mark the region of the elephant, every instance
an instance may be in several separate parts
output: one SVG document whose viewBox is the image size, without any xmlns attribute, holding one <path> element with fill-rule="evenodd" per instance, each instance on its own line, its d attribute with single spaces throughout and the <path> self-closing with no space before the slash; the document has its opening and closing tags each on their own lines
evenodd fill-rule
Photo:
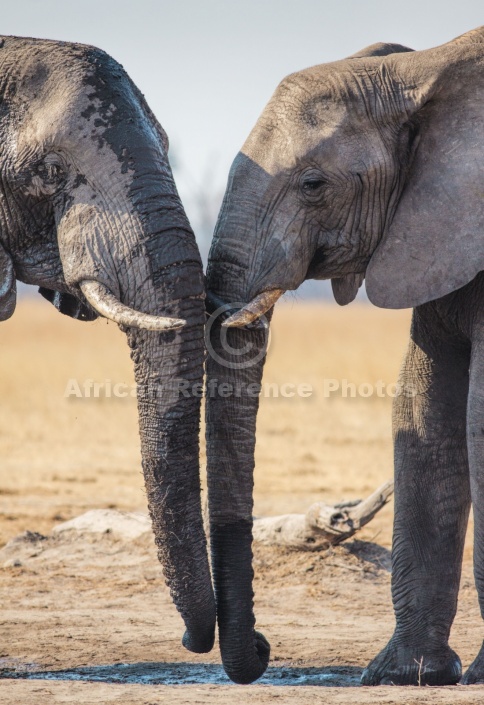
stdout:
<svg viewBox="0 0 484 705">
<path fill-rule="evenodd" d="M 213 647 L 216 622 L 216 610 L 202 519 L 199 471 L 200 398 L 176 393 L 180 380 L 201 385 L 203 379 L 205 306 L 203 269 L 195 238 L 178 194 L 168 159 L 168 138 L 141 94 L 121 65 L 99 48 L 73 43 L 7 36 L 0 39 L 0 165 L 0 321 L 10 318 L 16 306 L 16 280 L 38 286 L 40 293 L 62 313 L 86 322 L 101 316 L 114 320 L 127 335 L 137 385 L 141 455 L 148 502 L 158 553 L 171 594 L 186 627 L 182 642 L 189 650 L 203 654 Z"/>
<path fill-rule="evenodd" d="M 413 392 L 396 396 L 394 406 L 395 513 L 392 558 L 392 595 L 397 626 L 389 643 L 362 673 L 363 684 L 455 684 L 461 677 L 461 660 L 447 643 L 456 608 L 465 533 L 471 501 L 475 519 L 475 576 L 481 611 L 484 616 L 484 273 L 484 221 L 482 165 L 484 160 L 484 28 L 479 28 L 437 48 L 419 51 L 395 44 L 377 43 L 345 59 L 296 72 L 282 80 L 232 164 L 210 251 L 206 283 L 212 317 L 210 322 L 206 427 L 212 566 L 223 665 L 233 681 L 249 683 L 259 677 L 268 665 L 270 647 L 265 637 L 255 631 L 251 562 L 252 492 L 258 395 L 249 391 L 260 386 L 272 306 L 285 291 L 297 289 L 306 279 L 331 279 L 335 299 L 341 306 L 352 302 L 364 279 L 369 301 L 383 308 L 414 308 L 409 343 L 400 386 Z M 484 682 L 484 646 L 462 680 L 466 683 Z"/>
</svg>

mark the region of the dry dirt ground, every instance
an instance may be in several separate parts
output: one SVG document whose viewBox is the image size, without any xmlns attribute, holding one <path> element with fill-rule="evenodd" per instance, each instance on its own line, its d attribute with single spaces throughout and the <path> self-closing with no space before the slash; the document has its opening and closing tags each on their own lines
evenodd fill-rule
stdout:
<svg viewBox="0 0 484 705">
<path fill-rule="evenodd" d="M 86 324 L 70 321 L 41 300 L 22 300 L 13 319 L 2 324 L 0 343 L 0 550 L 0 703 L 38 705 L 54 703 L 127 703 L 134 705 L 197 703 L 333 703 L 338 704 L 483 703 L 484 688 L 363 688 L 358 685 L 361 670 L 385 643 L 393 631 L 389 567 L 393 505 L 389 504 L 358 536 L 358 540 L 321 555 L 261 547 L 255 547 L 255 597 L 258 626 L 272 642 L 272 663 L 264 679 L 248 688 L 231 685 L 221 671 L 218 650 L 198 657 L 181 648 L 182 624 L 164 585 L 149 533 L 130 539 L 113 533 L 51 533 L 54 526 L 92 509 L 114 509 L 139 514 L 144 508 L 134 397 L 106 396 L 106 385 L 98 398 L 65 397 L 66 390 L 86 381 L 132 384 L 131 365 L 123 336 L 115 326 L 102 321 Z M 277 306 L 265 382 L 312 385 L 311 397 L 262 398 L 258 427 L 255 514 L 260 516 L 305 511 L 313 501 L 363 497 L 392 476 L 391 399 L 385 388 L 396 380 L 408 333 L 409 312 L 385 312 L 358 303 L 346 308 L 290 301 Z M 472 538 L 469 532 L 458 614 L 450 640 L 466 667 L 478 651 L 484 633 L 472 579 Z M 374 395 L 352 398 L 330 389 L 345 382 L 374 386 Z M 32 533 L 2 549 L 4 545 L 27 530 Z"/>
</svg>

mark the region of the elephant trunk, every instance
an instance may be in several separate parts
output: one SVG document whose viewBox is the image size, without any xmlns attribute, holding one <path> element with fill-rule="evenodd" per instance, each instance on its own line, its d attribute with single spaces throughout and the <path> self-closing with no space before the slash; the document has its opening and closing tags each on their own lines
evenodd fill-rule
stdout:
<svg viewBox="0 0 484 705">
<path fill-rule="evenodd" d="M 174 601 L 187 626 L 183 644 L 194 652 L 208 652 L 213 647 L 216 612 L 201 512 L 199 465 L 199 430 L 204 358 L 203 330 L 205 322 L 203 272 L 197 246 L 174 185 L 169 167 L 160 162 L 150 164 L 148 155 L 142 154 L 144 162 L 152 167 L 147 172 L 135 172 L 128 194 L 116 193 L 101 204 L 73 203 L 58 225 L 58 239 L 64 274 L 69 287 L 80 295 L 87 281 L 97 283 L 88 292 L 103 315 L 110 311 L 122 315 L 118 322 L 127 333 L 138 389 L 138 404 L 142 462 L 149 508 L 159 557 Z M 168 316 L 182 324 L 155 329 L 160 316 Z M 138 326 L 138 313 L 155 326 Z"/>
<path fill-rule="evenodd" d="M 226 339 L 216 324 L 212 327 L 207 365 L 207 400 L 206 413 L 207 461 L 212 565 L 213 577 L 217 606 L 221 654 L 224 667 L 230 678 L 237 683 L 249 683 L 260 677 L 268 666 L 270 647 L 265 638 L 254 630 L 255 620 L 253 609 L 252 530 L 254 450 L 255 446 L 255 430 L 263 365 L 262 359 L 252 364 L 252 355 L 259 355 L 264 350 L 267 332 L 263 330 L 228 329 Z M 237 350 L 250 350 L 244 355 L 238 356 L 227 353 L 228 346 Z"/>
<path fill-rule="evenodd" d="M 135 376 L 138 387 L 138 404 L 142 462 L 149 509 L 159 556 L 172 597 L 185 622 L 186 630 L 183 640 L 185 647 L 192 651 L 201 653 L 210 651 L 214 642 L 215 608 L 201 510 L 199 470 L 199 430 L 200 400 L 203 376 L 203 332 L 204 314 L 202 298 L 180 300 L 176 312 L 188 322 L 181 331 L 160 333 L 130 328 L 127 335 L 135 368 Z"/>
<path fill-rule="evenodd" d="M 259 678 L 266 669 L 269 661 L 270 647 L 263 635 L 255 631 L 255 618 L 253 610 L 252 528 L 253 520 L 253 479 L 256 421 L 269 327 L 253 327 L 249 329 L 223 326 L 224 316 L 215 313 L 209 321 L 210 337 L 208 341 L 206 425 L 207 459 L 212 569 L 217 608 L 220 645 L 224 669 L 230 678 L 237 683 L 247 684 Z M 228 252 L 227 239 L 220 237 L 225 221 L 222 214 L 212 248 L 207 276 L 207 285 L 215 300 L 221 299 L 233 309 L 250 299 L 246 270 L 233 262 L 244 260 L 241 251 L 243 238 L 238 238 L 234 244 L 238 249 L 237 260 L 233 251 Z M 240 233 L 240 228 L 231 227 L 228 231 Z"/>
</svg>

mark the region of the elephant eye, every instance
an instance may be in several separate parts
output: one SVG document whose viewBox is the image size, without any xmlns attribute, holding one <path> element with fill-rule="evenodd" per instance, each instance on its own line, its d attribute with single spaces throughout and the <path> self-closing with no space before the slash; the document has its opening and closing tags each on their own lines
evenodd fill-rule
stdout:
<svg viewBox="0 0 484 705">
<path fill-rule="evenodd" d="M 313 193 L 321 189 L 325 182 L 321 179 L 311 179 L 303 182 L 302 188 L 304 192 L 309 193 Z"/>
<path fill-rule="evenodd" d="M 319 170 L 313 169 L 309 170 L 301 176 L 300 187 L 302 193 L 306 200 L 311 203 L 319 203 L 327 183 L 319 171 Z"/>
<path fill-rule="evenodd" d="M 44 161 L 37 166 L 37 173 L 45 184 L 50 185 L 54 185 L 58 183 L 63 180 L 64 176 L 64 171 L 60 165 L 56 163 L 48 162 Z"/>
</svg>

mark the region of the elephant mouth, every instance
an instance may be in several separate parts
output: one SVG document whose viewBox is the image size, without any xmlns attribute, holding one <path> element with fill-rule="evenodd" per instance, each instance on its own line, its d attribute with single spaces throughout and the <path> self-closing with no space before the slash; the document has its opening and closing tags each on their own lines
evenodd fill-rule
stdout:
<svg viewBox="0 0 484 705">
<path fill-rule="evenodd" d="M 326 262 L 326 252 L 324 247 L 320 247 L 316 249 L 316 250 L 309 264 L 306 275 L 305 279 L 324 279 L 328 277 L 324 270 Z"/>
<path fill-rule="evenodd" d="M 331 278 L 333 294 L 338 305 L 344 306 L 352 302 L 355 298 L 365 278 L 365 272 L 361 272 L 359 273 L 351 273 L 341 277 Z"/>
<path fill-rule="evenodd" d="M 345 277 L 348 275 L 362 275 L 364 277 L 370 258 L 359 256 L 351 256 L 351 259 L 343 260 L 340 253 L 330 252 L 326 247 L 322 246 L 316 249 L 308 266 L 305 279 L 329 279 Z"/>
</svg>

